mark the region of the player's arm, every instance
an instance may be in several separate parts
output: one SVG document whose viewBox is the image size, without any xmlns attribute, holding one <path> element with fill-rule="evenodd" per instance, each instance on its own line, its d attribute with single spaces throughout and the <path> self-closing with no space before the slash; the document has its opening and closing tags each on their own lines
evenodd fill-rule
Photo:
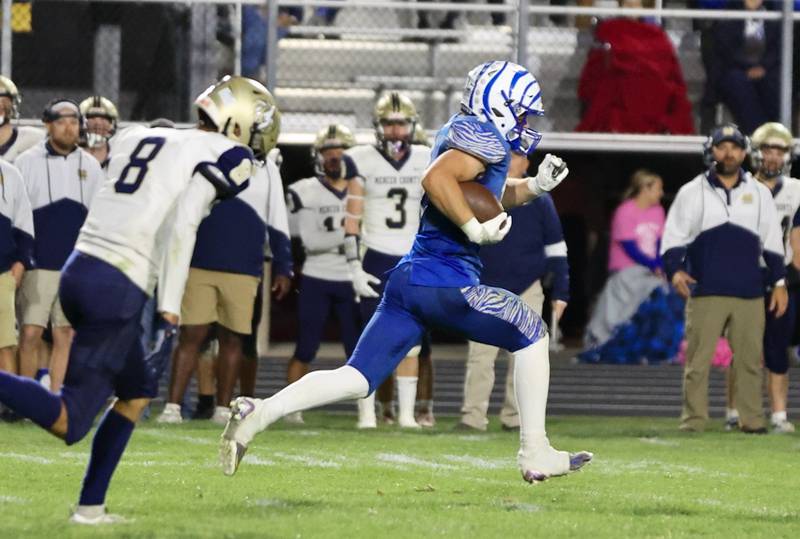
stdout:
<svg viewBox="0 0 800 539">
<path fill-rule="evenodd" d="M 480 159 L 468 153 L 455 149 L 449 149 L 442 153 L 428 168 L 423 175 L 422 186 L 431 201 L 447 218 L 460 227 L 476 217 L 467 202 L 458 184 L 474 180 L 485 171 L 485 165 Z"/>
<path fill-rule="evenodd" d="M 353 288 L 358 302 L 360 297 L 378 297 L 378 293 L 370 286 L 380 284 L 380 279 L 364 271 L 360 258 L 360 227 L 364 209 L 364 187 L 363 180 L 357 176 L 348 183 L 348 190 L 346 203 L 344 252 L 350 269 Z"/>
<path fill-rule="evenodd" d="M 425 171 L 422 181 L 422 186 L 433 205 L 462 230 L 469 240 L 480 245 L 496 243 L 503 239 L 511 228 L 511 218 L 504 212 L 487 221 L 480 223 L 469 206 L 459 186 L 460 183 L 475 180 L 485 169 L 484 162 L 471 154 L 457 149 L 451 148 L 440 155 Z"/>
<path fill-rule="evenodd" d="M 525 204 L 544 193 L 550 191 L 560 184 L 566 177 L 569 171 L 565 162 L 552 154 L 547 154 L 538 168 L 536 176 L 524 178 L 508 178 L 501 202 L 504 208 L 508 209 Z M 514 159 L 526 158 L 512 153 L 512 164 L 510 168 L 513 176 Z"/>
<path fill-rule="evenodd" d="M 14 261 L 10 269 L 15 280 L 16 288 L 20 286 L 25 271 L 33 268 L 34 262 L 33 258 L 34 246 L 34 225 L 31 205 L 21 177 L 16 169 L 9 165 L 9 169 L 5 172 L 5 182 L 13 187 L 12 234 L 15 246 Z"/>
<path fill-rule="evenodd" d="M 173 221 L 160 271 L 158 283 L 158 300 L 159 310 L 170 321 L 179 318 L 183 294 L 196 239 L 196 231 L 204 217 L 209 213 L 211 205 L 217 196 L 217 190 L 210 182 L 199 174 L 194 174 L 186 190 L 178 200 Z"/>
</svg>

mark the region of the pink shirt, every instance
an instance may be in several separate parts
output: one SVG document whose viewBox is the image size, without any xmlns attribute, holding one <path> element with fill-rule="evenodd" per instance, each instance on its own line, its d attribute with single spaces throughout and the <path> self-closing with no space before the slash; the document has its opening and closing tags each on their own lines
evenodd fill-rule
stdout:
<svg viewBox="0 0 800 539">
<path fill-rule="evenodd" d="M 654 258 L 658 255 L 659 241 L 663 234 L 665 219 L 665 213 L 663 208 L 660 204 L 644 209 L 639 208 L 632 198 L 622 203 L 616 210 L 612 219 L 611 234 L 611 242 L 609 256 L 609 271 L 618 271 L 636 265 L 636 262 L 629 257 L 622 247 L 620 242 L 634 240 L 639 250 L 648 257 Z"/>
</svg>

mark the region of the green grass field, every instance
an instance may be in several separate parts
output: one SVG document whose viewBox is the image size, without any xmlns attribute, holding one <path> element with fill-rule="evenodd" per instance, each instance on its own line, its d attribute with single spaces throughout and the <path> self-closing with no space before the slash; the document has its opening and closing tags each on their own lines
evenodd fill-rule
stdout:
<svg viewBox="0 0 800 539">
<path fill-rule="evenodd" d="M 595 452 L 595 461 L 578 473 L 537 485 L 524 484 L 515 466 L 516 434 L 493 430 L 486 434 L 452 432 L 453 421 L 443 421 L 432 431 L 408 433 L 385 427 L 375 432 L 356 432 L 354 418 L 311 412 L 303 428 L 278 424 L 257 438 L 235 478 L 223 477 L 216 463 L 219 426 L 194 422 L 171 428 L 149 422 L 138 428 L 111 486 L 108 508 L 133 520 L 125 524 L 89 529 L 66 524 L 70 506 L 75 502 L 89 450 L 89 439 L 69 448 L 29 424 L 0 425 L 0 537 L 372 537 L 668 537 L 800 537 L 800 436 L 751 436 L 719 430 L 700 435 L 678 433 L 675 420 L 627 418 L 552 418 L 549 425 L 552 444 L 563 449 L 586 449 Z"/>
</svg>

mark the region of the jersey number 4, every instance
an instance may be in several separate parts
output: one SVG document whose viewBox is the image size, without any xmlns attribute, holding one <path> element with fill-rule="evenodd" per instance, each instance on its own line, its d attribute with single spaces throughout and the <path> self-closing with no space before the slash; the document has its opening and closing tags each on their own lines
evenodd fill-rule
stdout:
<svg viewBox="0 0 800 539">
<path fill-rule="evenodd" d="M 392 199 L 395 203 L 395 210 L 400 215 L 396 218 L 386 218 L 385 222 L 387 227 L 395 229 L 404 228 L 407 221 L 407 216 L 405 208 L 405 203 L 408 197 L 408 191 L 404 188 L 392 188 L 387 193 L 387 198 Z"/>
<path fill-rule="evenodd" d="M 128 163 L 122 170 L 118 179 L 115 183 L 115 191 L 119 193 L 131 194 L 138 190 L 148 171 L 148 164 L 155 158 L 162 148 L 165 142 L 164 137 L 146 137 L 141 140 L 131 155 Z"/>
</svg>

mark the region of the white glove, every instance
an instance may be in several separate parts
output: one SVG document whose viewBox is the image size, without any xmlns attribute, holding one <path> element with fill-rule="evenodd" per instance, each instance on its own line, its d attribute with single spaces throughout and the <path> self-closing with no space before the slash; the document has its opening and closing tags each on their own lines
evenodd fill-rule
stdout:
<svg viewBox="0 0 800 539">
<path fill-rule="evenodd" d="M 504 238 L 511 228 L 512 220 L 505 211 L 495 217 L 481 224 L 475 217 L 460 227 L 470 241 L 481 245 L 498 243 Z"/>
<path fill-rule="evenodd" d="M 536 177 L 529 177 L 527 185 L 529 190 L 533 193 L 538 196 L 553 189 L 561 183 L 565 179 L 569 172 L 566 163 L 558 157 L 548 153 L 539 166 Z"/>
<path fill-rule="evenodd" d="M 370 285 L 372 284 L 377 285 L 381 283 L 380 279 L 364 271 L 359 260 L 351 260 L 349 264 L 351 271 L 353 288 L 356 295 L 357 302 L 360 297 L 375 298 L 379 297 L 379 295 Z"/>
</svg>

